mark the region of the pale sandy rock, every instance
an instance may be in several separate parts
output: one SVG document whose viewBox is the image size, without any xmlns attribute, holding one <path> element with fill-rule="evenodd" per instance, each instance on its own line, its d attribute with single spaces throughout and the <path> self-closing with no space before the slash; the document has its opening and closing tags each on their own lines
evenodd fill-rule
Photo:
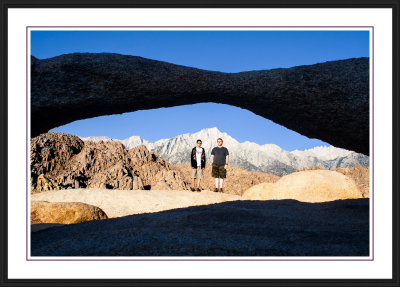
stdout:
<svg viewBox="0 0 400 287">
<path fill-rule="evenodd" d="M 272 192 L 274 184 L 274 183 L 267 182 L 263 182 L 250 188 L 244 192 L 242 198 L 246 200 L 265 200 L 269 198 L 273 197 Z"/>
<path fill-rule="evenodd" d="M 36 201 L 31 201 L 31 224 L 46 223 L 52 223 L 71 224 L 94 220 L 104 219 L 108 218 L 104 211 L 98 207 L 79 202 L 58 202 Z"/>
<path fill-rule="evenodd" d="M 118 217 L 137 214 L 156 212 L 178 208 L 219 203 L 227 201 L 240 200 L 240 196 L 209 191 L 195 192 L 171 190 L 115 190 L 93 189 L 69 189 L 71 190 L 48 191 L 49 192 L 36 193 L 31 195 L 31 201 L 66 202 L 80 202 L 99 207 L 106 213 L 108 217 Z"/>
<path fill-rule="evenodd" d="M 167 183 L 165 180 L 160 180 L 160 181 L 153 186 L 152 185 L 152 190 L 171 190 L 171 188 Z"/>
<path fill-rule="evenodd" d="M 352 179 L 336 171 L 324 170 L 307 170 L 290 174 L 283 177 L 274 184 L 270 185 L 262 184 L 255 186 L 249 190 L 249 194 L 246 195 L 247 191 L 245 193 L 245 198 L 250 199 L 269 200 L 292 199 L 298 200 L 304 202 L 319 202 L 332 201 L 342 199 L 362 198 L 363 194 Z"/>
<path fill-rule="evenodd" d="M 334 170 L 345 175 L 353 179 L 365 198 L 369 198 L 370 190 L 370 175 L 369 177 L 370 170 L 369 166 L 356 165 L 353 167 L 339 167 Z M 317 167 L 311 168 L 304 168 L 300 170 L 296 171 L 297 172 L 307 170 L 326 170 L 328 169 L 318 166 Z"/>
</svg>

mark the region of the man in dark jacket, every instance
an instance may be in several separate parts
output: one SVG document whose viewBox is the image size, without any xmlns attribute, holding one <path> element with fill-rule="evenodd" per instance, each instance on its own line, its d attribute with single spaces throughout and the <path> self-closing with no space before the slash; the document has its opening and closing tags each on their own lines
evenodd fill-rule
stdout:
<svg viewBox="0 0 400 287">
<path fill-rule="evenodd" d="M 201 147 L 202 143 L 201 139 L 197 140 L 197 146 L 192 149 L 191 156 L 191 162 L 192 172 L 191 176 L 192 180 L 192 184 L 191 191 L 196 191 L 200 192 L 201 191 L 200 184 L 202 178 L 203 180 L 203 172 L 205 167 L 206 161 L 205 152 L 204 148 Z M 197 177 L 198 180 L 197 187 L 196 187 L 195 183 Z"/>
</svg>

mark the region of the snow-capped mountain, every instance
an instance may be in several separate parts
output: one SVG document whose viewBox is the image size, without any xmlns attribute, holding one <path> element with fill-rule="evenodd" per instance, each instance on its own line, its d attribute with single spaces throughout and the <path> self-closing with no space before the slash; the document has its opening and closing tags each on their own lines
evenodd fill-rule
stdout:
<svg viewBox="0 0 400 287">
<path fill-rule="evenodd" d="M 91 136 L 89 137 L 79 137 L 84 141 L 99 142 L 101 141 L 106 142 L 119 141 L 128 149 L 141 145 L 146 145 L 147 147 L 151 145 L 152 143 L 148 141 L 143 139 L 139 136 L 132 136 L 123 140 L 115 139 L 111 138 L 107 136 Z"/>
<path fill-rule="evenodd" d="M 111 139 L 110 137 L 106 136 L 92 136 L 88 137 L 80 137 L 83 141 L 100 142 L 100 141 L 109 142 L 114 141 L 118 141 L 118 139 Z"/>
<path fill-rule="evenodd" d="M 143 139 L 138 136 L 134 136 L 120 141 L 129 149 L 138 145 L 145 145 L 149 150 L 153 150 L 162 158 L 174 164 L 183 163 L 189 163 L 191 150 L 196 144 L 197 139 L 201 139 L 203 143 L 201 147 L 205 148 L 207 161 L 209 161 L 212 148 L 216 146 L 216 139 L 221 137 L 224 141 L 224 146 L 228 148 L 230 155 L 230 164 L 249 171 L 261 171 L 281 176 L 303 168 L 309 168 L 320 166 L 330 169 L 334 169 L 338 167 L 351 167 L 357 164 L 369 166 L 369 157 L 365 155 L 332 146 L 327 147 L 323 146 L 302 151 L 296 150 L 291 152 L 281 149 L 279 146 L 272 144 L 259 145 L 248 141 L 240 143 L 226 133 L 220 131 L 215 127 L 205 129 L 193 134 L 185 134 L 179 135 L 170 139 L 162 139 L 153 143 Z M 107 137 L 90 137 L 81 139 L 85 141 L 113 141 L 118 140 Z"/>
</svg>

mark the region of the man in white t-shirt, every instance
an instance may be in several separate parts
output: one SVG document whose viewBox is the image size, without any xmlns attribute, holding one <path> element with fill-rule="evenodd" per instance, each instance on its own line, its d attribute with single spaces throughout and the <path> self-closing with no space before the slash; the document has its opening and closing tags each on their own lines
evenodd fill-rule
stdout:
<svg viewBox="0 0 400 287">
<path fill-rule="evenodd" d="M 201 190 L 200 186 L 201 180 L 202 178 L 203 180 L 203 173 L 205 166 L 206 161 L 205 152 L 204 148 L 201 147 L 202 143 L 202 142 L 199 138 L 197 141 L 196 147 L 193 148 L 191 154 L 191 162 L 192 172 L 191 176 L 192 180 L 192 184 L 191 191 L 196 191 L 200 192 Z M 196 184 L 196 179 L 198 179 L 197 183 L 197 187 Z"/>
</svg>

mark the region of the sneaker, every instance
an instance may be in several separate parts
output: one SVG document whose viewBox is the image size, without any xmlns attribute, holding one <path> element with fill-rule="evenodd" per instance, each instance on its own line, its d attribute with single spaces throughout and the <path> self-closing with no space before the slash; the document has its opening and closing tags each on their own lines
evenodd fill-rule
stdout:
<svg viewBox="0 0 400 287">
<path fill-rule="evenodd" d="M 201 189 L 199 188 L 197 188 L 197 192 L 201 192 Z"/>
<path fill-rule="evenodd" d="M 195 188 L 191 187 L 190 188 L 190 189 L 193 193 L 195 190 Z"/>
<path fill-rule="evenodd" d="M 218 188 L 216 188 L 215 187 L 214 192 L 218 192 Z"/>
<path fill-rule="evenodd" d="M 223 192 L 223 188 L 219 188 L 221 189 L 218 191 L 222 193 Z"/>
</svg>

